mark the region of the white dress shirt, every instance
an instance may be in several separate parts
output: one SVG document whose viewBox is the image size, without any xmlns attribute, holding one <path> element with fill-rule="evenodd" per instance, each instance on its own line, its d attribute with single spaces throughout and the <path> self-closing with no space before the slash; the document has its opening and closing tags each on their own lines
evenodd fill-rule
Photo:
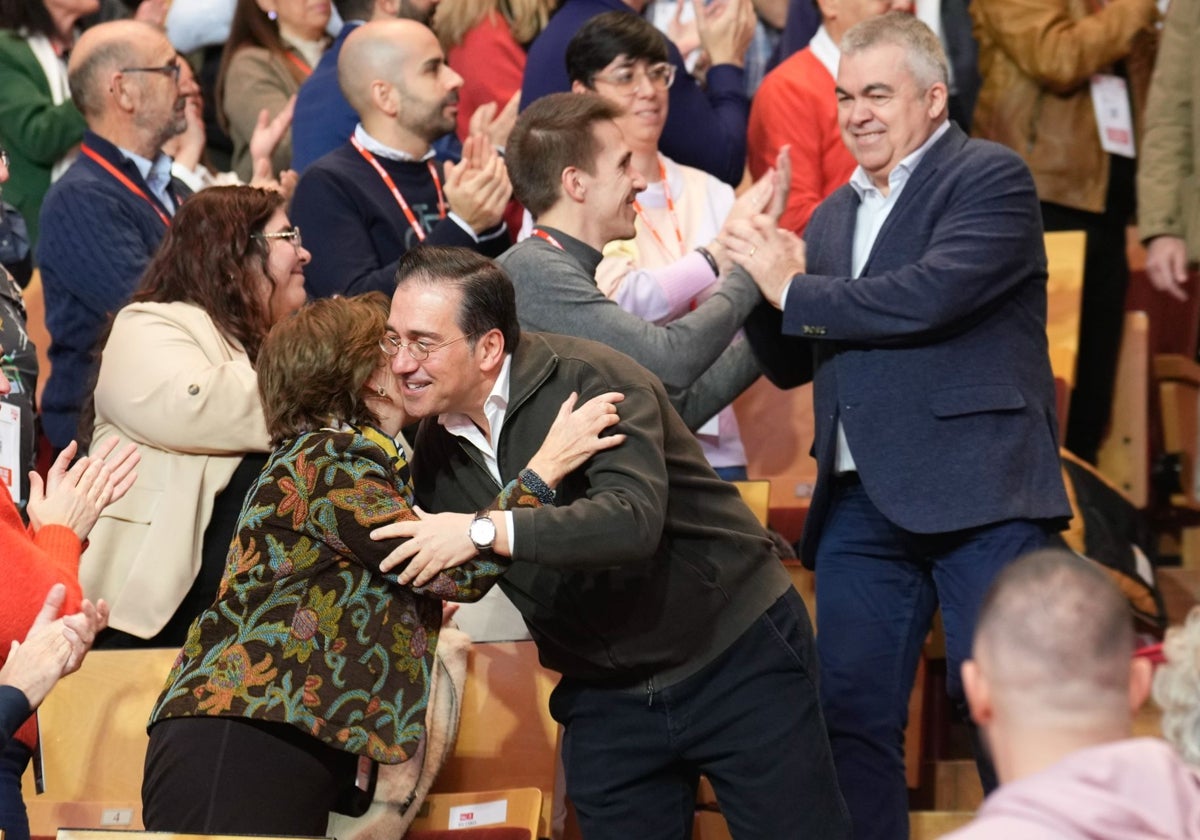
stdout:
<svg viewBox="0 0 1200 840">
<path fill-rule="evenodd" d="M 437 421 L 450 433 L 467 441 L 483 454 L 486 467 L 500 489 L 505 485 L 500 473 L 495 445 L 499 438 L 507 412 L 510 386 L 511 354 L 507 354 L 491 391 L 485 401 L 483 408 L 489 428 L 489 434 L 485 436 L 483 432 L 465 413 L 440 414 Z M 504 511 L 510 557 L 515 545 L 515 532 L 512 512 Z"/>
</svg>

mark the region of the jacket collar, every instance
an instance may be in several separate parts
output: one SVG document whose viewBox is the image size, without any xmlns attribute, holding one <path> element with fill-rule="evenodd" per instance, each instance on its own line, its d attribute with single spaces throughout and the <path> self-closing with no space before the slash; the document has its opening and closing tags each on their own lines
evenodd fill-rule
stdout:
<svg viewBox="0 0 1200 840">
<path fill-rule="evenodd" d="M 935 144 L 929 148 L 910 175 L 903 191 L 881 229 L 863 269 L 863 274 L 869 273 L 871 264 L 879 250 L 879 244 L 885 240 L 894 226 L 902 223 L 908 212 L 908 205 L 925 199 L 921 193 L 934 174 L 949 160 L 960 151 L 967 141 L 967 136 L 956 124 L 951 123 L 949 128 Z"/>
<path fill-rule="evenodd" d="M 507 416 L 511 417 L 532 394 L 549 378 L 556 368 L 559 360 L 558 354 L 550 345 L 545 336 L 541 334 L 522 331 L 517 349 L 513 354 L 510 372 L 509 401 Z"/>
<path fill-rule="evenodd" d="M 924 200 L 923 190 L 934 174 L 940 170 L 944 164 L 958 154 L 967 141 L 967 136 L 956 124 L 951 123 L 948 130 L 931 146 L 916 165 L 896 202 L 880 230 L 861 272 L 863 276 L 870 273 L 873 261 L 895 226 L 903 223 L 909 216 L 909 205 Z M 843 211 L 849 215 L 848 223 L 841 227 L 846 241 L 837 243 L 838 254 L 845 254 L 845 273 L 850 274 L 855 218 L 860 201 L 853 188 L 847 185 L 842 192 L 846 201 Z"/>
</svg>

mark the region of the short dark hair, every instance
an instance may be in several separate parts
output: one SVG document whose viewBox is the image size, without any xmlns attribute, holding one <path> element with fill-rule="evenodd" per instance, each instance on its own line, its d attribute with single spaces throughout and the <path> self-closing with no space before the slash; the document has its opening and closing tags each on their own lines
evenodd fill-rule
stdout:
<svg viewBox="0 0 1200 840">
<path fill-rule="evenodd" d="M 385 332 L 390 300 L 380 292 L 373 292 L 348 298 L 324 298 L 306 304 L 299 312 L 275 325 L 261 347 L 257 367 L 259 392 L 269 435 L 276 446 L 299 435 L 328 426 L 379 422 L 366 401 L 367 383 L 373 373 L 388 362 L 378 343 Z"/>
<path fill-rule="evenodd" d="M 594 162 L 600 148 L 594 133 L 595 123 L 615 120 L 622 112 L 620 108 L 594 93 L 559 93 L 546 96 L 534 102 L 520 115 L 510 135 L 506 149 L 506 162 L 515 197 L 528 209 L 535 219 L 555 205 L 561 197 L 560 180 L 563 171 L 568 167 L 576 167 L 594 175 Z"/>
<path fill-rule="evenodd" d="M 569 42 L 565 57 L 568 75 L 572 82 L 578 81 L 591 89 L 593 77 L 622 54 L 632 60 L 644 59 L 650 64 L 668 61 L 669 56 L 664 35 L 639 15 L 621 11 L 612 11 L 595 16 L 586 22 Z"/>
<path fill-rule="evenodd" d="M 473 348 L 479 337 L 493 329 L 501 331 L 507 353 L 514 352 L 519 344 L 520 328 L 516 312 L 515 291 L 509 277 L 497 263 L 467 248 L 424 245 L 407 251 L 399 261 L 396 277 L 397 287 L 409 282 L 431 285 L 446 285 L 461 290 L 462 302 L 455 321 L 464 334 L 470 336 L 468 342 Z"/>
</svg>

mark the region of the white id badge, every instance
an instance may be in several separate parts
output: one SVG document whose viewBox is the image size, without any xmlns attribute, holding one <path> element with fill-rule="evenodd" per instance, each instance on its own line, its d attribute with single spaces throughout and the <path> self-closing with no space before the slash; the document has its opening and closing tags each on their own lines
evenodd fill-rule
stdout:
<svg viewBox="0 0 1200 840">
<path fill-rule="evenodd" d="M 1118 76 L 1106 74 L 1096 74 L 1091 77 L 1091 94 L 1102 147 L 1107 152 L 1132 159 L 1136 157 L 1134 144 L 1132 115 L 1126 81 Z"/>
<path fill-rule="evenodd" d="M 9 404 L 0 404 L 0 480 L 8 489 L 14 501 L 19 504 L 23 501 L 21 497 L 20 465 L 21 413 L 17 406 Z"/>
</svg>

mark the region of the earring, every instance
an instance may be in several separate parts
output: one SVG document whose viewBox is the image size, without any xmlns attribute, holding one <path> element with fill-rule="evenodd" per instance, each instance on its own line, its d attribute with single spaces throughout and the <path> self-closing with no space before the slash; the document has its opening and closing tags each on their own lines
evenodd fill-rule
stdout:
<svg viewBox="0 0 1200 840">
<path fill-rule="evenodd" d="M 267 17 L 272 21 L 276 21 L 278 16 L 276 9 L 272 9 L 267 12 Z"/>
<path fill-rule="evenodd" d="M 376 392 L 380 398 L 387 396 L 387 392 L 383 386 L 376 386 Z"/>
</svg>

